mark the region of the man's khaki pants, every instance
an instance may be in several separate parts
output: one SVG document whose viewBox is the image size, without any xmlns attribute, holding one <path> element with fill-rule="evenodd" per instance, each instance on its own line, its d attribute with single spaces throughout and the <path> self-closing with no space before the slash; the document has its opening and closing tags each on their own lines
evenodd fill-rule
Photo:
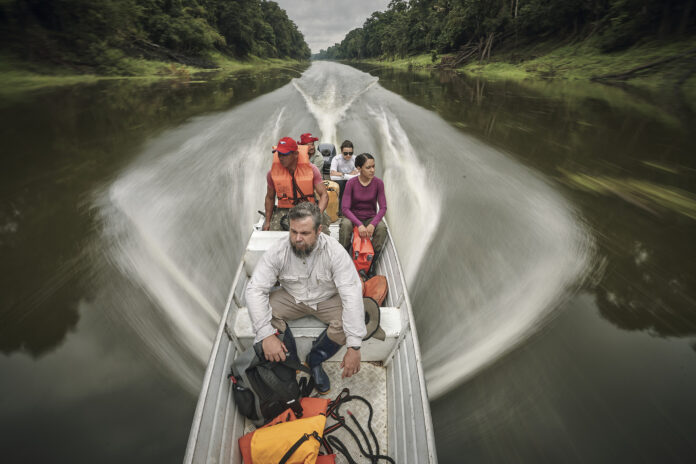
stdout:
<svg viewBox="0 0 696 464">
<path fill-rule="evenodd" d="M 328 338 L 339 345 L 345 345 L 346 339 L 342 324 L 342 302 L 338 293 L 325 301 L 318 303 L 316 311 L 309 306 L 303 303 L 296 303 L 294 298 L 285 290 L 282 288 L 270 294 L 270 305 L 272 309 L 272 317 L 271 324 L 278 330 L 283 331 L 287 328 L 285 321 L 295 320 L 308 315 L 313 316 L 325 323 L 328 324 L 327 333 Z"/>
</svg>

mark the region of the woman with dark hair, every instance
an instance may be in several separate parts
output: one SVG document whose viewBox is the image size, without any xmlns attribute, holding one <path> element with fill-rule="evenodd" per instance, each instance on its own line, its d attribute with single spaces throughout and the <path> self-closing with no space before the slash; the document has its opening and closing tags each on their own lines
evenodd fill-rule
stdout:
<svg viewBox="0 0 696 464">
<path fill-rule="evenodd" d="M 383 181 L 375 176 L 375 164 L 374 157 L 368 153 L 364 153 L 357 156 L 354 164 L 359 171 L 359 175 L 347 181 L 342 201 L 342 212 L 344 216 L 341 220 L 339 232 L 339 242 L 348 250 L 350 246 L 353 228 L 358 226 L 358 232 L 362 238 L 366 237 L 371 239 L 376 258 L 381 251 L 387 236 L 386 226 L 382 220 L 387 210 L 387 206 Z"/>
</svg>

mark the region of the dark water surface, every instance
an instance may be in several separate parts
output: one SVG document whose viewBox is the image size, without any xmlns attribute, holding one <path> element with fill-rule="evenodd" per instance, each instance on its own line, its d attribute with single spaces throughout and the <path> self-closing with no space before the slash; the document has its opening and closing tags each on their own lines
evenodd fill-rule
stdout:
<svg viewBox="0 0 696 464">
<path fill-rule="evenodd" d="M 302 71 L 289 69 L 250 75 L 241 75 L 204 84 L 162 82 L 151 84 L 123 80 L 25 94 L 0 102 L 2 165 L 0 172 L 0 346 L 0 444 L 3 462 L 115 462 L 168 463 L 181 461 L 197 397 L 173 381 L 157 359 L 144 354 L 143 343 L 109 308 L 139 304 L 144 313 L 154 306 L 120 291 L 133 288 L 109 262 L 100 236 L 102 227 L 93 207 L 94 197 L 140 154 L 149 141 L 169 129 L 201 115 L 226 110 L 288 83 Z M 202 379 L 204 366 L 192 364 Z"/>
<path fill-rule="evenodd" d="M 353 138 L 358 151 L 373 151 L 385 161 L 378 169 L 385 179 L 419 186 L 424 174 L 395 169 L 416 164 L 396 154 L 414 151 L 437 195 L 420 190 L 402 206 L 396 189 L 390 193 L 390 215 L 418 202 L 419 195 L 438 203 L 437 227 L 426 253 L 418 250 L 418 237 L 394 234 L 407 271 L 428 376 L 440 462 L 692 462 L 696 450 L 696 170 L 693 109 L 673 95 L 637 93 L 595 84 L 483 82 L 443 73 L 419 73 L 367 68 L 380 81 L 327 64 L 288 86 L 300 72 L 284 70 L 203 83 L 136 84 L 123 80 L 35 93 L 0 102 L 3 148 L 0 190 L 0 438 L 4 462 L 121 462 L 168 463 L 181 461 L 196 400 L 196 383 L 205 367 L 196 348 L 177 346 L 181 328 L 201 324 L 191 338 L 214 332 L 214 322 L 199 322 L 172 304 L 163 288 L 177 282 L 192 304 L 221 311 L 239 250 L 217 258 L 218 243 L 239 240 L 224 228 L 244 230 L 254 214 L 235 209 L 235 197 L 217 198 L 207 191 L 227 188 L 239 195 L 246 185 L 232 174 L 218 178 L 219 160 L 196 163 L 186 160 L 205 151 L 207 142 L 237 171 L 244 160 L 225 153 L 225 139 L 245 145 L 263 126 L 246 114 L 274 114 L 260 119 L 296 136 L 307 129 L 338 140 Z M 281 99 L 307 103 L 306 121 L 291 113 L 271 113 Z M 152 332 L 150 313 L 164 313 L 177 324 Z M 384 121 L 383 132 L 370 132 L 364 124 L 376 115 Z M 430 116 L 382 90 L 378 85 L 440 116 Z M 229 203 L 235 214 L 219 219 L 215 207 Z M 196 191 L 211 204 L 210 211 L 190 199 Z M 179 207 L 186 212 L 187 220 L 160 211 Z M 189 178 L 211 179 L 210 185 L 187 183 Z M 175 263 L 180 248 L 190 267 Z M 205 266 L 192 265 L 206 255 Z M 228 268 L 214 259 L 232 261 Z"/>
<path fill-rule="evenodd" d="M 696 453 L 696 179 L 696 116 L 691 107 L 672 94 L 650 94 L 584 83 L 523 83 L 489 82 L 448 74 L 413 73 L 367 68 L 374 75 L 379 76 L 381 85 L 424 107 L 430 107 L 461 130 L 497 147 L 542 173 L 575 206 L 594 239 L 595 249 L 591 274 L 575 293 L 554 311 L 555 318 L 539 332 L 502 359 L 432 404 L 440 462 L 692 462 Z M 414 307 L 426 304 L 433 292 L 415 287 Z"/>
</svg>

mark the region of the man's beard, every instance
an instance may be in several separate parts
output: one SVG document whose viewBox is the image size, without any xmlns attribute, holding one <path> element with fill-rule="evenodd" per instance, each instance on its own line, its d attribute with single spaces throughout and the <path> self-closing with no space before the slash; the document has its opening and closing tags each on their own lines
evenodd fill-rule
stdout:
<svg viewBox="0 0 696 464">
<path fill-rule="evenodd" d="M 310 255 L 312 251 L 316 248 L 317 242 L 316 242 L 310 246 L 307 246 L 303 249 L 301 249 L 297 248 L 295 244 L 291 241 L 291 248 L 294 254 L 299 258 L 305 258 Z"/>
</svg>

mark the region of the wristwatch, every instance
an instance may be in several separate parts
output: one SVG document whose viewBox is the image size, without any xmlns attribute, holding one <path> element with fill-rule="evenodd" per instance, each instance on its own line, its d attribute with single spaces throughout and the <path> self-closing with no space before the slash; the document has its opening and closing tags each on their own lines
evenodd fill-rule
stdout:
<svg viewBox="0 0 696 464">
<path fill-rule="evenodd" d="M 357 351 L 359 351 L 361 347 L 360 346 L 356 347 L 350 346 L 352 347 L 347 347 L 350 348 L 351 348 Z"/>
</svg>

